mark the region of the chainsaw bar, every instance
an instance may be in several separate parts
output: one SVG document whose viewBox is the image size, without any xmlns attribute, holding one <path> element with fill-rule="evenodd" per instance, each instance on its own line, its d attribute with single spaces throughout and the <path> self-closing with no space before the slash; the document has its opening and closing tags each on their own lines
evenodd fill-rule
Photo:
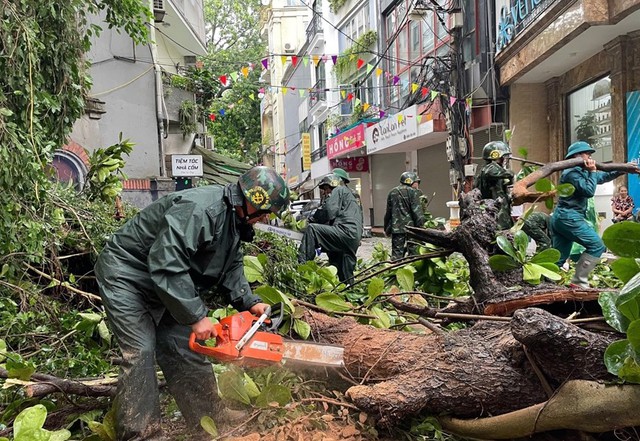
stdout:
<svg viewBox="0 0 640 441">
<path fill-rule="evenodd" d="M 283 340 L 283 360 L 287 363 L 298 363 L 308 365 L 332 367 L 342 367 L 344 364 L 343 357 L 344 351 L 343 347 L 300 341 Z"/>
</svg>

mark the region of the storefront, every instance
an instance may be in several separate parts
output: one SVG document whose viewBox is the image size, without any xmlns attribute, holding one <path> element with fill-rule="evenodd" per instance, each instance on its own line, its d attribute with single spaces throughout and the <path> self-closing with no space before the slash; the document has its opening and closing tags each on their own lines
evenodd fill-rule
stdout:
<svg viewBox="0 0 640 441">
<path fill-rule="evenodd" d="M 597 0 L 496 0 L 497 54 L 496 58 L 501 84 L 510 88 L 509 125 L 513 132 L 511 143 L 513 149 L 528 148 L 530 159 L 546 162 L 564 159 L 569 144 L 578 140 L 588 141 L 596 150 L 594 157 L 599 162 L 624 162 L 633 159 L 632 132 L 628 123 L 633 117 L 627 104 L 640 89 L 640 0 L 617 1 Z M 602 227 L 609 225 L 611 216 L 610 199 L 614 190 L 614 184 L 599 187 L 596 199 L 596 209 L 604 219 Z M 640 189 L 636 180 L 629 180 L 630 193 L 637 195 L 636 205 L 640 205 Z M 626 178 L 621 178 L 615 183 L 622 184 Z"/>
</svg>

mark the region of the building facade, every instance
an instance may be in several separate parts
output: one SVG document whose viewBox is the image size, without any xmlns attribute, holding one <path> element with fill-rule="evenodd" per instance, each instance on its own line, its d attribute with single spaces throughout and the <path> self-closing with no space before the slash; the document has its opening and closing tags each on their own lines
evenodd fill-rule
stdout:
<svg viewBox="0 0 640 441">
<path fill-rule="evenodd" d="M 600 162 L 625 162 L 638 159 L 640 136 L 633 128 L 638 127 L 640 94 L 640 0 L 580 0 L 516 1 L 496 0 L 496 62 L 499 67 L 500 85 L 509 90 L 509 125 L 513 130 L 512 147 L 528 147 L 531 158 L 543 162 L 563 160 L 570 144 L 578 140 L 588 141 L 597 150 L 593 157 Z M 610 199 L 614 191 L 614 183 L 599 186 L 596 196 L 596 209 L 603 220 L 601 228 L 610 225 L 611 214 Z M 637 176 L 629 177 L 629 190 L 636 201 L 636 205 L 640 204 L 640 192 Z M 625 177 L 617 179 L 617 184 L 627 181 Z"/>
<path fill-rule="evenodd" d="M 180 128 L 181 109 L 195 102 L 195 94 L 172 84 L 171 77 L 185 67 L 195 64 L 197 55 L 205 55 L 205 30 L 202 0 L 154 0 L 149 3 L 154 12 L 154 22 L 149 25 L 150 44 L 136 45 L 130 37 L 113 29 L 104 29 L 94 41 L 88 57 L 93 84 L 88 97 L 85 115 L 76 122 L 68 144 L 57 153 L 55 159 L 66 172 L 81 181 L 88 165 L 84 151 L 107 147 L 118 142 L 120 136 L 135 143 L 133 151 L 127 159 L 124 171 L 130 179 L 124 182 L 123 198 L 142 208 L 160 195 L 176 189 L 171 176 L 171 154 L 188 154 L 194 142 L 195 133 L 184 134 Z M 100 17 L 95 17 L 94 23 L 101 24 Z"/>
</svg>

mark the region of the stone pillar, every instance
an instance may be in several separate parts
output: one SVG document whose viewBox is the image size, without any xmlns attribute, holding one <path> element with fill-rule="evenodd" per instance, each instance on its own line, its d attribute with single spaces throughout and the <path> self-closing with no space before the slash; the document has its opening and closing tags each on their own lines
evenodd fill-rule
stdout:
<svg viewBox="0 0 640 441">
<path fill-rule="evenodd" d="M 554 162 L 564 159 L 565 150 L 564 119 L 564 111 L 565 109 L 564 96 L 561 91 L 560 82 L 560 77 L 555 77 L 545 82 L 547 93 L 547 111 L 548 133 L 548 153 L 549 161 Z"/>
<path fill-rule="evenodd" d="M 640 30 L 626 34 L 629 38 L 629 50 L 627 54 L 629 58 L 628 62 L 630 68 L 628 86 L 628 91 L 633 91 L 640 90 Z"/>
<path fill-rule="evenodd" d="M 610 68 L 611 92 L 612 143 L 613 162 L 625 162 L 626 158 L 626 115 L 625 110 L 626 94 L 629 82 L 628 55 L 629 38 L 625 35 L 616 38 L 604 46 Z"/>
</svg>

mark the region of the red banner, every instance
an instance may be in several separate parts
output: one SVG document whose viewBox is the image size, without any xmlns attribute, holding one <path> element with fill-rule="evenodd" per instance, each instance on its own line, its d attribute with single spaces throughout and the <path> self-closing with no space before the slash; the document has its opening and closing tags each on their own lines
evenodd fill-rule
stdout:
<svg viewBox="0 0 640 441">
<path fill-rule="evenodd" d="M 346 158 L 332 159 L 330 161 L 330 165 L 332 169 L 337 168 L 341 168 L 348 172 L 368 172 L 369 170 L 368 158 L 366 157 L 359 156 L 357 157 Z"/>
<path fill-rule="evenodd" d="M 327 157 L 331 159 L 362 147 L 365 146 L 365 124 L 361 124 L 345 132 L 339 134 L 327 141 Z"/>
</svg>

